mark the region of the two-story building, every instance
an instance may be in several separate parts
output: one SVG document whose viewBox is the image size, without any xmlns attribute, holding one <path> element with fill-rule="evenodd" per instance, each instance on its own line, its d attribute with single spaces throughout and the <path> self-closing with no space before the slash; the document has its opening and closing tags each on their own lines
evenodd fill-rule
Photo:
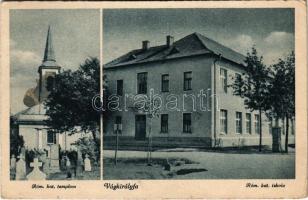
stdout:
<svg viewBox="0 0 308 200">
<path fill-rule="evenodd" d="M 146 145 L 149 134 L 152 139 L 153 147 L 210 147 L 219 146 L 223 147 L 232 146 L 259 145 L 259 124 L 262 123 L 263 145 L 271 145 L 272 140 L 271 131 L 272 122 L 263 115 L 261 123 L 259 113 L 246 109 L 242 98 L 233 95 L 232 88 L 227 86 L 233 83 L 233 78 L 245 72 L 245 56 L 198 33 L 193 33 L 177 41 L 171 36 L 167 36 L 165 45 L 150 47 L 149 41 L 143 41 L 140 49 L 133 50 L 126 54 L 104 65 L 108 94 L 108 106 L 110 111 L 104 125 L 104 147 L 107 148 L 114 145 L 115 127 L 121 130 L 119 135 L 120 146 L 141 146 Z M 157 103 L 148 107 L 158 108 L 147 112 L 143 109 L 137 109 L 144 105 L 142 101 L 146 102 L 153 98 Z M 155 112 L 155 115 L 148 115 Z"/>
</svg>

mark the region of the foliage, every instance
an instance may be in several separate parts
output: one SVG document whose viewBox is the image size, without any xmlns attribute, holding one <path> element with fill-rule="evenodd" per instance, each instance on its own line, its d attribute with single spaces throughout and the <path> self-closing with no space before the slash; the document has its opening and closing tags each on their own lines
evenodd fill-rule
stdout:
<svg viewBox="0 0 308 200">
<path fill-rule="evenodd" d="M 289 124 L 289 120 L 295 116 L 295 55 L 292 51 L 286 58 L 285 60 L 279 59 L 278 63 L 274 64 L 272 67 L 273 70 L 271 72 L 273 79 L 271 79 L 270 92 L 269 104 L 271 105 L 271 113 L 273 113 L 274 117 L 282 119 L 286 119 L 286 124 L 285 151 L 288 152 L 288 142 Z"/>
<path fill-rule="evenodd" d="M 80 150 L 82 154 L 84 160 L 86 154 L 88 154 L 90 159 L 95 161 L 99 161 L 100 157 L 100 151 L 99 146 L 95 145 L 95 143 L 93 139 L 88 137 L 81 137 L 83 138 L 79 138 L 74 145 L 76 145 L 79 150 L 80 148 Z"/>
<path fill-rule="evenodd" d="M 271 74 L 273 78 L 271 79 L 270 92 L 270 97 L 269 102 L 271 102 L 271 112 L 278 118 L 282 118 L 286 117 L 290 118 L 295 115 L 295 56 L 293 51 L 291 54 L 287 56 L 285 60 L 279 59 L 277 63 L 272 66 Z"/>
<path fill-rule="evenodd" d="M 98 58 L 88 58 L 76 71 L 66 70 L 56 75 L 52 81 L 48 81 L 47 88 L 50 92 L 45 104 L 47 110 L 46 113 L 49 117 L 46 121 L 47 125 L 55 132 L 69 132 L 73 134 L 80 131 L 87 132 L 91 132 L 97 145 L 99 140 L 97 136 L 99 132 L 100 122 L 100 113 L 92 108 L 92 98 L 100 92 L 100 66 Z"/>
<path fill-rule="evenodd" d="M 240 76 L 236 77 L 232 86 L 233 90 L 233 94 L 240 96 L 244 98 L 244 102 L 247 107 L 252 110 L 261 110 L 265 111 L 269 109 L 269 107 L 267 103 L 268 99 L 269 92 L 268 88 L 269 84 L 269 70 L 263 62 L 263 57 L 258 55 L 257 50 L 253 46 L 251 52 L 248 52 L 245 61 L 245 73 Z"/>
<path fill-rule="evenodd" d="M 68 150 L 64 151 L 60 151 L 60 158 L 62 159 L 63 156 L 67 156 L 69 158 L 71 165 L 76 166 L 77 164 L 77 151 L 73 150 Z"/>
<path fill-rule="evenodd" d="M 47 153 L 43 150 L 40 150 L 35 148 L 33 149 L 26 149 L 25 154 L 25 160 L 28 162 L 26 162 L 29 167 L 30 165 L 30 163 L 33 162 L 34 158 L 38 158 L 44 154 L 45 154 Z"/>
<path fill-rule="evenodd" d="M 251 52 L 248 52 L 245 61 L 245 73 L 242 74 L 242 76 L 237 76 L 234 81 L 234 82 L 231 86 L 233 89 L 233 94 L 244 98 L 244 102 L 247 107 L 251 110 L 255 110 L 259 111 L 260 122 L 259 131 L 260 129 L 259 151 L 261 151 L 262 143 L 262 112 L 269 110 L 270 107 L 268 103 L 269 89 L 269 70 L 263 62 L 263 57 L 258 55 L 256 48 L 252 46 Z"/>
<path fill-rule="evenodd" d="M 14 117 L 10 117 L 10 150 L 10 156 L 12 156 L 14 154 L 16 158 L 20 153 L 20 149 L 24 146 L 24 141 L 23 136 L 22 136 L 18 134 L 18 130 L 15 123 L 15 119 Z"/>
</svg>

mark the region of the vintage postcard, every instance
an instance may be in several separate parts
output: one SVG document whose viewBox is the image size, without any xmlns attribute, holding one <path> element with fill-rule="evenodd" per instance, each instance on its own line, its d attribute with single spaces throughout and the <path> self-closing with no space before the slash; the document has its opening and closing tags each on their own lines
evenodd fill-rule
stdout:
<svg viewBox="0 0 308 200">
<path fill-rule="evenodd" d="M 1 193 L 3 198 L 103 198 L 107 199 L 208 198 L 301 198 L 307 196 L 307 59 L 306 1 L 263 1 L 153 2 L 10 2 L 1 4 L 1 123 Z"/>
</svg>

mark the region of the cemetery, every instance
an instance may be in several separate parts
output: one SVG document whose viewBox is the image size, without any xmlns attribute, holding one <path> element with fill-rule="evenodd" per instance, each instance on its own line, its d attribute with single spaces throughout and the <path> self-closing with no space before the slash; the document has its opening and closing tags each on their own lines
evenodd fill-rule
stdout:
<svg viewBox="0 0 308 200">
<path fill-rule="evenodd" d="M 98 161 L 95 157 L 95 155 L 89 155 L 82 150 L 84 149 L 78 148 L 76 150 L 64 151 L 60 151 L 60 146 L 56 144 L 50 146 L 50 151 L 45 150 L 31 149 L 32 150 L 21 147 L 19 155 L 11 154 L 10 165 L 10 179 L 13 180 L 85 180 L 92 180 L 99 179 L 100 175 L 100 165 Z"/>
</svg>

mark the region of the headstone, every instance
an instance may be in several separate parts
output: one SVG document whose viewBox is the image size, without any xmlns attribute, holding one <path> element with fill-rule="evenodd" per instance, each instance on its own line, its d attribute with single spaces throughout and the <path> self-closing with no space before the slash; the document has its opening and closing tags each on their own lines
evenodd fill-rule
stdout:
<svg viewBox="0 0 308 200">
<path fill-rule="evenodd" d="M 59 157 L 59 145 L 57 144 L 55 144 L 50 146 L 50 172 L 60 172 Z"/>
<path fill-rule="evenodd" d="M 18 156 L 19 159 L 16 164 L 16 173 L 15 180 L 25 180 L 26 176 L 26 161 L 25 163 L 24 158 L 22 154 L 19 155 L 21 156 Z"/>
<path fill-rule="evenodd" d="M 43 171 L 47 176 L 50 172 L 49 171 L 50 166 L 48 165 L 50 165 L 50 161 L 47 157 L 47 153 L 45 151 L 40 157 L 41 162 L 42 160 L 43 166 Z"/>
<path fill-rule="evenodd" d="M 44 173 L 40 171 L 39 167 L 43 166 L 42 165 L 42 163 L 38 161 L 38 158 L 34 158 L 34 160 L 31 164 L 30 162 L 30 167 L 33 167 L 32 173 L 31 171 L 27 176 L 27 179 L 30 180 L 45 180 L 46 178 L 46 174 L 44 174 Z"/>
<path fill-rule="evenodd" d="M 43 171 L 46 175 L 50 174 L 50 160 L 48 159 L 46 159 L 44 163 L 43 161 Z"/>
<path fill-rule="evenodd" d="M 26 151 L 25 147 L 22 147 L 21 149 L 21 153 L 24 159 L 25 157 L 26 159 Z"/>
<path fill-rule="evenodd" d="M 84 163 L 84 167 L 85 171 L 91 171 L 91 162 L 89 158 L 88 154 L 85 155 Z"/>
<path fill-rule="evenodd" d="M 70 168 L 71 164 L 70 160 L 67 156 L 66 158 L 66 164 L 65 164 L 67 168 Z"/>
<path fill-rule="evenodd" d="M 60 161 L 60 166 L 61 170 L 64 170 L 66 167 L 66 156 L 62 156 L 62 157 Z"/>
<path fill-rule="evenodd" d="M 16 159 L 14 154 L 13 154 L 11 159 L 10 162 L 10 169 L 15 170 L 16 168 Z"/>
</svg>

